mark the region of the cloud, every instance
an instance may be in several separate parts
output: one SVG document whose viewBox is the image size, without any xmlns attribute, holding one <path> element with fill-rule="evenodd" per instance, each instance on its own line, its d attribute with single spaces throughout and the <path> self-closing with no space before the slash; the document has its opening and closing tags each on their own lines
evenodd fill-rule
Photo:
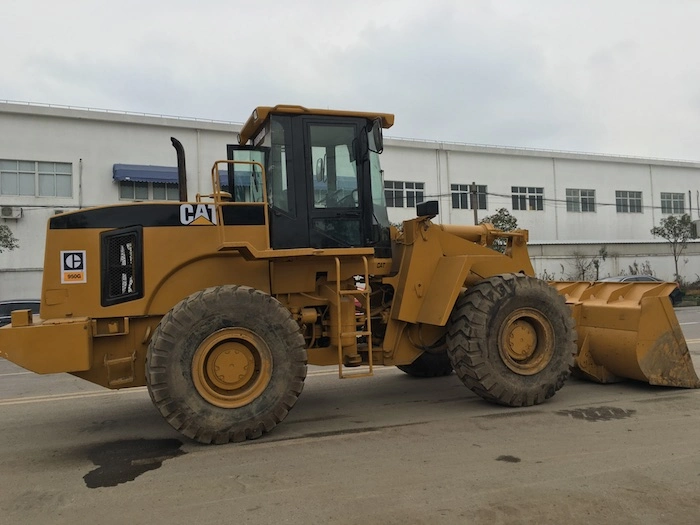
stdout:
<svg viewBox="0 0 700 525">
<path fill-rule="evenodd" d="M 0 46 L 13 52 L 2 54 L 3 77 L 0 98 L 244 122 L 254 106 L 284 103 L 397 113 L 396 125 L 388 135 L 450 141 L 680 158 L 697 158 L 695 139 L 700 131 L 700 67 L 690 57 L 700 42 L 694 22 L 700 18 L 700 3 L 678 0 L 671 2 L 568 3 L 551 0 L 515 1 L 474 1 L 438 0 L 422 3 L 393 0 L 358 0 L 350 4 L 311 0 L 292 2 L 270 0 L 262 4 L 207 0 L 194 4 L 181 0 L 100 4 L 86 0 L 65 0 L 59 5 L 36 0 L 10 0 Z"/>
<path fill-rule="evenodd" d="M 377 105 L 397 113 L 396 135 L 455 141 L 527 145 L 552 141 L 576 116 L 576 105 L 566 93 L 559 92 L 548 84 L 545 74 L 545 59 L 539 49 L 530 43 L 529 31 L 516 21 L 499 18 L 493 13 L 484 12 L 482 17 L 470 17 L 452 7 L 432 10 L 402 26 L 394 29 L 373 28 L 363 31 L 362 45 L 328 55 L 324 66 L 333 72 L 334 85 L 330 86 L 336 102 L 347 100 L 355 102 L 370 101 L 373 108 Z"/>
</svg>

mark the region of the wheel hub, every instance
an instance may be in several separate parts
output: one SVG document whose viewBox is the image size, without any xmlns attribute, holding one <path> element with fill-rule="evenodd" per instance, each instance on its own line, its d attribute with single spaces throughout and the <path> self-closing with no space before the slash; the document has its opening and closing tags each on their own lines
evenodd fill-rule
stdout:
<svg viewBox="0 0 700 525">
<path fill-rule="evenodd" d="M 239 388 L 249 381 L 255 371 L 255 360 L 252 352 L 244 345 L 233 342 L 228 342 L 222 344 L 212 351 L 207 363 L 208 371 L 208 375 L 213 383 L 218 387 L 224 389 L 234 389 Z"/>
<path fill-rule="evenodd" d="M 248 404 L 261 395 L 269 383 L 272 376 L 272 356 L 268 346 L 262 338 L 248 329 L 237 327 L 221 329 L 207 337 L 198 347 L 193 357 L 192 366 L 192 376 L 194 385 L 198 393 L 211 404 L 224 408 L 238 408 Z"/>
<path fill-rule="evenodd" d="M 521 361 L 531 357 L 537 346 L 537 334 L 533 326 L 528 322 L 521 320 L 517 320 L 508 328 L 509 334 L 507 335 L 508 343 L 507 351 L 511 358 Z"/>
<path fill-rule="evenodd" d="M 514 311 L 504 320 L 499 331 L 499 353 L 504 364 L 513 371 L 521 375 L 533 375 L 544 369 L 551 360 L 554 354 L 554 331 L 551 323 L 547 317 L 538 310 L 531 308 L 522 308 Z"/>
</svg>

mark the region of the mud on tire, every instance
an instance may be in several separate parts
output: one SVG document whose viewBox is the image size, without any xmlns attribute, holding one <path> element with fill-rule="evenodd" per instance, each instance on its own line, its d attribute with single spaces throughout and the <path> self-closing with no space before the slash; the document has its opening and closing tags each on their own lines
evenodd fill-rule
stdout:
<svg viewBox="0 0 700 525">
<path fill-rule="evenodd" d="M 538 404 L 551 397 L 562 387 L 573 365 L 576 348 L 576 334 L 573 319 L 563 298 L 553 288 L 543 281 L 520 274 L 503 274 L 486 279 L 476 284 L 459 297 L 449 321 L 447 338 L 449 358 L 457 374 L 465 385 L 484 399 L 507 406 L 529 406 Z"/>
<path fill-rule="evenodd" d="M 149 394 L 154 404 L 171 426 L 186 436 L 202 443 L 223 443 L 257 438 L 271 430 L 284 419 L 302 391 L 307 369 L 305 343 L 298 326 L 287 309 L 269 295 L 249 287 L 228 285 L 208 289 L 194 294 L 177 304 L 161 321 L 152 338 L 147 352 L 146 375 Z"/>
</svg>

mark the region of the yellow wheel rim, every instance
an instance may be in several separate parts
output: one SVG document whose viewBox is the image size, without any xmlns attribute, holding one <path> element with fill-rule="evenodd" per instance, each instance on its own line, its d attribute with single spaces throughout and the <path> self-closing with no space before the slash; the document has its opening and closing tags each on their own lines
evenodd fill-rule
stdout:
<svg viewBox="0 0 700 525">
<path fill-rule="evenodd" d="M 499 331 L 499 351 L 501 358 L 506 366 L 513 371 L 521 375 L 534 375 L 545 368 L 554 354 L 554 332 L 550 321 L 539 311 L 529 308 L 522 308 L 513 312 L 506 318 Z"/>
<path fill-rule="evenodd" d="M 272 375 L 272 356 L 268 346 L 262 338 L 248 329 L 236 327 L 222 329 L 208 336 L 198 347 L 193 358 L 192 367 L 192 374 L 194 385 L 198 393 L 209 403 L 224 408 L 237 408 L 247 405 L 261 395 L 268 385 Z"/>
</svg>

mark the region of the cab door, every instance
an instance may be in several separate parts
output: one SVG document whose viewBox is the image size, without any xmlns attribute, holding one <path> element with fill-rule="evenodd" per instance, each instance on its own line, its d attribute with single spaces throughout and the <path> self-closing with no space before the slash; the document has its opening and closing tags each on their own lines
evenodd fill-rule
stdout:
<svg viewBox="0 0 700 525">
<path fill-rule="evenodd" d="M 318 248 L 362 247 L 365 237 L 362 209 L 364 199 L 361 182 L 362 162 L 360 158 L 361 147 L 358 141 L 361 123 L 348 120 L 316 119 L 307 116 L 304 120 L 305 165 L 309 219 L 310 246 Z"/>
<path fill-rule="evenodd" d="M 265 197 L 268 209 L 271 248 L 276 249 L 302 248 L 310 246 L 305 185 L 301 163 L 303 158 L 303 149 L 301 140 L 293 140 L 292 120 L 289 116 L 273 115 L 270 120 L 269 131 L 265 137 L 264 146 L 248 146 L 228 145 L 228 156 L 229 160 L 256 160 L 265 166 L 265 184 L 267 193 Z"/>
</svg>

